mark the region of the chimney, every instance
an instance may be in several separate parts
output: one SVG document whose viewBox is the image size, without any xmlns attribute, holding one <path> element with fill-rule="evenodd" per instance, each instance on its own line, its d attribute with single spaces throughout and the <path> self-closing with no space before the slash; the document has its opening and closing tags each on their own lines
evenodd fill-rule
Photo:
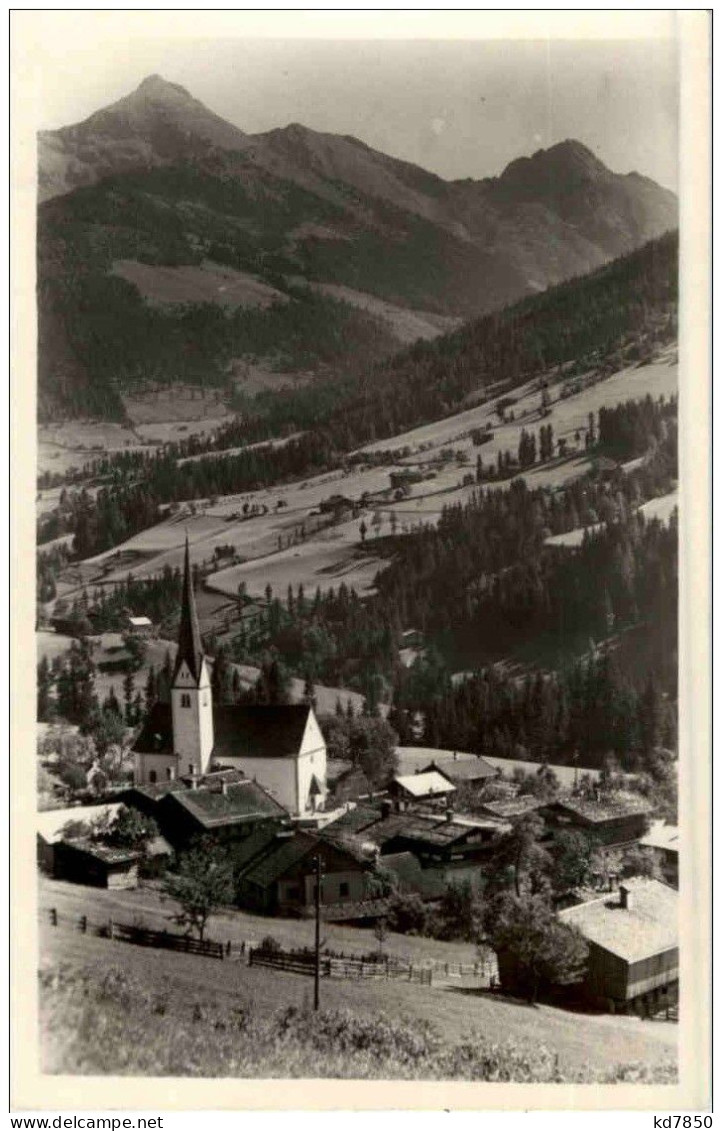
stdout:
<svg viewBox="0 0 722 1131">
<path fill-rule="evenodd" d="M 620 903 L 620 907 L 625 910 L 631 910 L 633 906 L 633 892 L 625 884 L 620 884 L 619 889 Z"/>
<path fill-rule="evenodd" d="M 225 780 L 221 780 L 221 794 L 225 796 L 228 794 L 228 782 Z"/>
<path fill-rule="evenodd" d="M 199 776 L 197 770 L 194 768 L 191 773 L 191 790 L 197 790 L 199 785 Z"/>
<path fill-rule="evenodd" d="M 453 822 L 454 817 L 454 812 L 452 808 L 448 808 L 445 812 L 445 819 L 447 823 Z"/>
</svg>

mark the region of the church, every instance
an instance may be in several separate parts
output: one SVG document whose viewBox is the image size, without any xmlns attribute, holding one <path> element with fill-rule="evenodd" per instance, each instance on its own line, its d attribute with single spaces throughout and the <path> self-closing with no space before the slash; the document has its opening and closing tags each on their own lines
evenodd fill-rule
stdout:
<svg viewBox="0 0 722 1131">
<path fill-rule="evenodd" d="M 134 745 L 134 781 L 136 785 L 158 785 L 183 779 L 194 783 L 216 770 L 236 769 L 261 786 L 292 816 L 309 815 L 324 808 L 327 792 L 327 769 L 326 744 L 311 705 L 222 705 L 213 703 L 209 663 L 203 651 L 194 595 L 188 543 L 186 539 L 181 617 L 177 652 L 170 691 L 170 703 L 156 703 L 151 710 Z"/>
</svg>

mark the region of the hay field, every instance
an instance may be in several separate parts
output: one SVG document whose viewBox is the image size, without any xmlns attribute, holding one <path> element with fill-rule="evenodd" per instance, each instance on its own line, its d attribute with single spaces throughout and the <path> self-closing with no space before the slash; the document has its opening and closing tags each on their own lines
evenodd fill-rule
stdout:
<svg viewBox="0 0 722 1131">
<path fill-rule="evenodd" d="M 284 596 L 289 585 L 295 587 L 302 583 L 305 591 L 311 595 L 319 587 L 322 593 L 339 586 L 343 582 L 350 587 L 354 587 L 359 594 L 370 593 L 373 589 L 375 576 L 388 563 L 383 558 L 359 553 L 341 541 L 336 544 L 313 540 L 258 560 L 239 565 L 210 576 L 207 583 L 212 589 L 230 595 L 236 595 L 240 581 L 245 583 L 250 596 L 262 596 L 269 583 L 276 594 Z"/>
<path fill-rule="evenodd" d="M 420 339 L 429 340 L 451 331 L 463 323 L 461 318 L 413 309 L 407 309 L 344 285 L 325 283 L 312 283 L 312 289 L 360 309 L 384 321 L 401 344 L 410 344 Z"/>
<path fill-rule="evenodd" d="M 199 265 L 167 266 L 146 264 L 135 260 L 118 260 L 113 263 L 112 272 L 135 286 L 149 303 L 157 306 L 192 303 L 212 303 L 227 309 L 234 309 L 240 306 L 265 309 L 275 302 L 288 302 L 287 296 L 249 273 L 206 260 Z"/>
<path fill-rule="evenodd" d="M 534 387 L 534 381 L 512 392 L 517 402 L 513 405 L 516 421 L 500 425 L 494 409 L 494 400 L 386 440 L 367 445 L 359 450 L 366 452 L 382 452 L 408 446 L 417 452 L 422 445 L 437 447 L 446 445 L 455 447 L 471 447 L 471 441 L 463 438 L 463 433 L 490 423 L 494 431 L 494 439 L 478 450 L 486 462 L 500 450 L 516 450 L 522 427 L 535 428 L 542 422 L 538 413 L 540 394 Z M 668 350 L 656 361 L 648 365 L 624 369 L 573 396 L 553 401 L 551 414 L 544 422 L 553 424 L 555 439 L 573 437 L 575 431 L 586 426 L 588 413 L 604 406 L 614 406 L 621 401 L 644 398 L 648 393 L 654 397 L 674 395 L 678 390 L 677 365 L 672 352 Z M 558 389 L 552 388 L 552 397 L 558 394 Z"/>
</svg>

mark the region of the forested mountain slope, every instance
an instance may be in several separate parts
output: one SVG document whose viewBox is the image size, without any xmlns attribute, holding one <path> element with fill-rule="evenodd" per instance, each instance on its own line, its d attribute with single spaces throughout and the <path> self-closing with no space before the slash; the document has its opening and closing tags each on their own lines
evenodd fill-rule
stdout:
<svg viewBox="0 0 722 1131">
<path fill-rule="evenodd" d="M 644 177 L 611 173 L 583 144 L 570 140 L 512 163 L 498 178 L 447 182 L 427 171 L 377 152 L 353 138 L 317 133 L 296 124 L 253 137 L 221 120 L 180 87 L 153 76 L 129 96 L 78 125 L 39 136 L 40 207 L 38 249 L 40 412 L 44 417 L 90 414 L 121 417 L 123 393 L 153 383 L 227 384 L 235 359 L 262 358 L 285 371 L 330 367 L 354 375 L 368 363 L 391 353 L 397 343 L 387 324 L 366 311 L 309 291 L 305 284 L 343 286 L 410 309 L 469 318 L 596 267 L 677 225 L 677 198 Z M 209 265 L 221 265 L 273 287 L 278 297 L 271 309 L 229 308 L 213 296 L 196 303 L 151 302 L 128 277 L 127 263 L 166 268 L 193 267 L 206 283 Z M 318 338 L 319 346 L 299 351 L 291 328 L 300 318 L 309 325 L 309 343 Z M 330 320 L 334 333 L 323 336 L 322 327 Z M 269 322 L 276 347 L 269 353 Z"/>
</svg>

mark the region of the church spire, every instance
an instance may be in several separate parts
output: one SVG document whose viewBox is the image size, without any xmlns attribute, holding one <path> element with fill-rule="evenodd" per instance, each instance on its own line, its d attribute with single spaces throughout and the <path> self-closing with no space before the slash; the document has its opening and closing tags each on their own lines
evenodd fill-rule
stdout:
<svg viewBox="0 0 722 1131">
<path fill-rule="evenodd" d="M 177 654 L 173 679 L 174 683 L 182 664 L 186 663 L 197 684 L 200 680 L 203 658 L 203 650 L 194 597 L 192 573 L 190 563 L 188 537 L 186 533 L 181 615 Z"/>
</svg>

